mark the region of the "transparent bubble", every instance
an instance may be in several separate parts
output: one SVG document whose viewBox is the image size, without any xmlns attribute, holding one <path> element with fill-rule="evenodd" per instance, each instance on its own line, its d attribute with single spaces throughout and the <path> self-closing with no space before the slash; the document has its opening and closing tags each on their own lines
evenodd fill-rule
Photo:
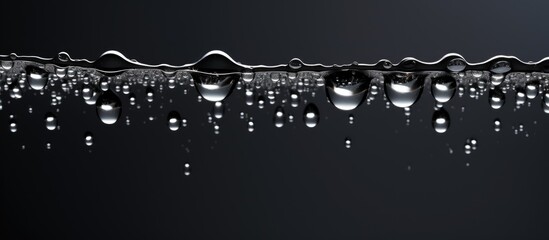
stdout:
<svg viewBox="0 0 549 240">
<path fill-rule="evenodd" d="M 505 101 L 505 95 L 500 88 L 496 86 L 497 87 L 495 87 L 489 91 L 489 100 L 490 106 L 494 109 L 499 109 L 504 105 Z"/>
<path fill-rule="evenodd" d="M 345 141 L 345 148 L 349 149 L 350 147 L 351 149 L 351 139 L 350 138 L 346 138 Z"/>
</svg>

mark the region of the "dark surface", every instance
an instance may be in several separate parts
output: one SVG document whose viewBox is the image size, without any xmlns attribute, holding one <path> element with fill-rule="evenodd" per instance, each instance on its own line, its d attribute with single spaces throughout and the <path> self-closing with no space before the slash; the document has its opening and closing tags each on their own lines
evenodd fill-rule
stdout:
<svg viewBox="0 0 549 240">
<path fill-rule="evenodd" d="M 236 92 L 226 101 L 230 109 L 221 121 L 221 134 L 216 136 L 205 118 L 213 103 L 197 103 L 194 90 L 184 97 L 178 89 L 167 90 L 148 109 L 142 92 L 135 93 L 144 106 L 142 110 L 124 108 L 122 118 L 113 126 L 102 125 L 92 108 L 74 95 L 65 99 L 58 116 L 61 130 L 50 132 L 45 129 L 43 119 L 45 113 L 53 110 L 47 97 L 28 95 L 6 106 L 8 96 L 2 92 L 3 109 L 0 113 L 0 150 L 2 154 L 2 237 L 8 239 L 334 239 L 548 239 L 548 183 L 545 138 L 549 121 L 540 107 L 539 97 L 532 102 L 532 107 L 513 111 L 514 97 L 508 93 L 506 106 L 496 111 L 488 106 L 487 93 L 477 101 L 466 98 L 453 100 L 447 108 L 453 122 L 447 134 L 436 134 L 431 127 L 433 101 L 427 90 L 413 110 L 411 126 L 405 126 L 403 111 L 394 107 L 387 109 L 379 98 L 370 106 L 363 105 L 353 112 L 356 117 L 354 126 L 347 123 L 347 115 L 326 102 L 323 89 L 314 99 L 322 118 L 317 128 L 307 129 L 300 119 L 304 105 L 285 109 L 296 117 L 296 122 L 277 130 L 272 122 L 275 105 L 262 110 L 244 105 L 243 92 Z M 85 3 L 11 2 L 4 8 L 1 53 L 55 56 L 60 51 L 66 51 L 76 58 L 94 58 L 106 50 L 115 49 L 143 62 L 180 64 L 195 61 L 210 49 L 222 49 L 240 62 L 254 64 L 284 63 L 296 56 L 307 62 L 344 63 L 355 61 L 372 62 L 385 58 L 396 61 L 408 56 L 432 61 L 449 52 L 458 52 L 471 61 L 481 61 L 498 54 L 514 55 L 526 61 L 536 61 L 548 55 L 547 44 L 549 36 L 542 23 L 547 21 L 547 4 L 505 1 L 440 3 L 436 1 L 411 3 L 406 1 L 365 3 L 294 2 L 248 3 L 202 1 L 190 3 Z M 170 110 L 177 110 L 189 120 L 189 127 L 176 132 L 169 132 L 164 119 Z M 237 116 L 241 110 L 254 116 L 256 128 L 252 134 L 246 131 L 246 122 Z M 479 149 L 469 155 L 464 154 L 463 145 L 470 136 L 479 140 Z M 8 114 L 16 114 L 20 128 L 16 135 L 8 131 Z M 95 145 L 85 148 L 83 137 L 86 131 L 94 132 Z M 530 136 L 514 135 L 511 127 L 523 123 Z M 502 132 L 494 133 L 492 123 L 497 116 L 504 122 Z M 185 162 L 191 162 L 192 176 L 183 176 L 182 168 Z M 353 148 L 344 149 L 345 136 L 353 139 Z M 132 116 L 132 125 L 124 126 L 125 115 Z M 49 141 L 54 149 L 47 151 L 44 144 Z M 156 121 L 145 120 L 150 116 L 159 116 Z M 33 114 L 28 114 L 28 105 L 34 108 Z M 129 106 L 125 97 L 122 106 Z"/>
</svg>

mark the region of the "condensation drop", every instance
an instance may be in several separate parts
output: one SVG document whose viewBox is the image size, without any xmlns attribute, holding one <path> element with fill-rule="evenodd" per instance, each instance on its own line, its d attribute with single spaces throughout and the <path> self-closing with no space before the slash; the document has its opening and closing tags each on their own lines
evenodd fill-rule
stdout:
<svg viewBox="0 0 549 240">
<path fill-rule="evenodd" d="M 119 118 L 121 114 L 121 102 L 118 96 L 111 90 L 106 90 L 97 100 L 96 105 L 97 113 L 101 121 L 106 124 L 114 124 Z"/>
<path fill-rule="evenodd" d="M 339 109 L 348 111 L 357 108 L 363 101 L 368 91 L 371 79 L 361 72 L 353 70 L 346 71 L 338 71 L 330 74 L 325 77 L 326 83 L 326 91 L 328 98 L 333 105 Z"/>
<path fill-rule="evenodd" d="M 212 74 L 193 72 L 191 74 L 195 82 L 195 86 L 197 90 L 203 98 L 209 101 L 213 102 L 217 102 L 221 101 L 227 97 L 231 92 L 235 84 L 236 80 L 238 80 L 239 76 L 238 74 Z"/>
<path fill-rule="evenodd" d="M 303 120 L 306 126 L 310 128 L 311 128 L 315 127 L 318 123 L 320 118 L 319 113 L 319 111 L 315 104 L 311 103 L 310 103 L 305 107 L 304 111 L 304 115 Z"/>
<path fill-rule="evenodd" d="M 49 112 L 45 115 L 46 128 L 51 131 L 51 130 L 55 130 L 57 127 L 57 119 L 55 115 L 53 113 Z"/>
<path fill-rule="evenodd" d="M 278 106 L 275 110 L 275 112 L 273 120 L 275 125 L 275 127 L 279 128 L 284 126 L 285 120 L 285 116 L 284 111 L 282 107 Z"/>
<path fill-rule="evenodd" d="M 93 144 L 94 139 L 93 138 L 93 134 L 90 132 L 86 132 L 84 135 L 84 139 L 86 147 L 87 146 L 92 146 Z"/>
<path fill-rule="evenodd" d="M 351 139 L 350 138 L 346 138 L 345 141 L 345 148 L 349 149 L 350 147 L 351 149 Z"/>
<path fill-rule="evenodd" d="M 390 73 L 385 76 L 385 92 L 387 97 L 392 104 L 398 107 L 403 108 L 412 106 L 419 98 L 422 92 L 425 75 L 423 74 L 419 74 L 400 72 L 393 72 L 395 73 Z"/>
<path fill-rule="evenodd" d="M 431 92 L 436 101 L 440 103 L 445 103 L 452 99 L 455 93 L 457 84 L 456 85 L 456 80 L 452 76 L 448 74 L 445 74 L 441 76 L 433 77 L 431 80 Z"/>
<path fill-rule="evenodd" d="M 27 81 L 30 87 L 35 90 L 40 90 L 44 88 L 47 84 L 48 80 L 48 75 L 49 75 L 47 71 L 43 69 L 33 65 L 28 65 L 25 69 L 25 70 L 27 77 Z"/>
<path fill-rule="evenodd" d="M 501 74 L 509 72 L 511 70 L 511 66 L 509 62 L 505 60 L 503 60 L 495 63 L 490 67 L 490 71 L 497 74 Z"/>
<path fill-rule="evenodd" d="M 189 163 L 184 163 L 184 174 L 185 176 L 189 176 L 191 173 L 191 167 Z"/>
<path fill-rule="evenodd" d="M 461 58 L 455 58 L 451 60 L 448 63 L 447 67 L 449 71 L 456 72 L 460 72 L 464 70 L 466 66 L 466 62 Z"/>
<path fill-rule="evenodd" d="M 154 98 L 154 91 L 152 87 L 147 87 L 146 90 L 146 98 L 147 102 L 153 102 Z"/>
<path fill-rule="evenodd" d="M 180 128 L 181 124 L 181 118 L 179 113 L 175 111 L 172 111 L 168 113 L 168 126 L 171 131 L 176 131 Z"/>
<path fill-rule="evenodd" d="M 489 100 L 490 106 L 494 109 L 499 109 L 504 105 L 505 101 L 505 95 L 502 91 L 497 85 L 496 87 L 495 87 L 489 91 Z"/>
<path fill-rule="evenodd" d="M 450 117 L 448 113 L 445 109 L 441 108 L 434 112 L 432 120 L 432 125 L 434 129 L 437 133 L 443 133 L 447 131 L 450 125 Z"/>
<path fill-rule="evenodd" d="M 223 102 L 215 102 L 214 105 L 213 110 L 213 114 L 216 119 L 221 119 L 223 117 L 225 110 L 225 108 Z"/>
</svg>

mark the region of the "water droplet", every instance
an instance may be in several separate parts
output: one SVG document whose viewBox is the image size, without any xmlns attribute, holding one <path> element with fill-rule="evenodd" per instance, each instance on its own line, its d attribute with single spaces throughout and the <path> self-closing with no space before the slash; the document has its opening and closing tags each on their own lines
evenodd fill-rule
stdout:
<svg viewBox="0 0 549 240">
<path fill-rule="evenodd" d="M 65 68 L 60 67 L 56 67 L 55 70 L 55 74 L 56 72 L 57 77 L 62 78 L 64 78 L 65 77 L 67 73 L 67 69 Z"/>
<path fill-rule="evenodd" d="M 495 63 L 491 66 L 490 71 L 497 74 L 501 74 L 509 72 L 511 70 L 511 66 L 509 62 L 505 60 L 503 60 Z"/>
<path fill-rule="evenodd" d="M 84 84 L 82 88 L 82 96 L 84 99 L 87 105 L 92 105 L 96 104 L 97 100 L 99 97 L 101 93 L 100 92 L 95 86 L 91 86 L 87 84 Z"/>
<path fill-rule="evenodd" d="M 209 101 L 213 102 L 217 102 L 221 101 L 227 97 L 231 92 L 234 86 L 234 83 L 238 80 L 239 76 L 238 74 L 212 74 L 193 72 L 191 74 L 195 82 L 195 86 L 197 90 L 203 98 Z"/>
<path fill-rule="evenodd" d="M 457 84 L 456 85 L 456 81 L 451 75 L 445 74 L 444 75 L 436 77 L 431 78 L 431 92 L 436 101 L 440 103 L 444 103 L 448 102 L 452 98 L 455 93 Z"/>
<path fill-rule="evenodd" d="M 399 72 L 393 72 L 395 73 L 390 73 L 385 76 L 385 92 L 390 102 L 394 105 L 401 108 L 409 107 L 413 105 L 419 98 L 422 92 L 425 75 L 423 74 L 418 74 Z"/>
<path fill-rule="evenodd" d="M 464 150 L 466 154 L 471 154 L 472 150 L 472 148 L 470 144 L 468 143 L 467 142 L 464 146 Z"/>
<path fill-rule="evenodd" d="M 51 143 L 47 142 L 46 145 L 46 149 L 49 150 L 51 149 Z"/>
<path fill-rule="evenodd" d="M 68 53 L 64 52 L 59 52 L 58 55 L 58 59 L 63 62 L 65 62 L 71 59 L 70 58 L 70 57 Z"/>
<path fill-rule="evenodd" d="M 299 69 L 303 66 L 303 62 L 299 59 L 298 58 L 295 58 L 291 59 L 288 65 L 290 68 L 295 69 Z"/>
<path fill-rule="evenodd" d="M 351 139 L 350 138 L 346 138 L 345 141 L 345 146 L 347 149 L 351 148 Z"/>
<path fill-rule="evenodd" d="M 542 110 L 543 108 L 544 112 L 549 114 L 549 91 L 545 92 L 544 91 L 542 105 Z"/>
<path fill-rule="evenodd" d="M 362 103 L 366 95 L 371 79 L 361 72 L 353 70 L 346 71 L 340 71 L 329 74 L 325 77 L 326 83 L 326 90 L 328 98 L 333 105 L 339 109 L 348 111 L 356 108 Z"/>
<path fill-rule="evenodd" d="M 247 123 L 248 128 L 248 132 L 253 132 L 254 130 L 254 123 L 252 118 L 250 118 Z"/>
<path fill-rule="evenodd" d="M 471 147 L 472 150 L 476 150 L 477 148 L 477 140 L 475 139 L 471 139 L 469 140 Z"/>
<path fill-rule="evenodd" d="M 215 102 L 214 105 L 213 110 L 213 114 L 216 119 L 221 119 L 223 117 L 225 109 L 223 102 Z"/>
<path fill-rule="evenodd" d="M 490 78 L 491 79 L 491 83 L 495 86 L 499 86 L 504 80 L 505 79 L 505 75 L 503 74 L 492 74 Z"/>
<path fill-rule="evenodd" d="M 291 106 L 294 107 L 294 108 L 299 106 L 300 98 L 298 92 L 294 90 L 290 90 L 290 96 Z"/>
<path fill-rule="evenodd" d="M 101 121 L 106 124 L 112 124 L 116 123 L 121 114 L 121 102 L 118 96 L 111 90 L 109 90 L 100 95 L 97 100 L 96 105 L 97 113 Z"/>
<path fill-rule="evenodd" d="M 489 91 L 489 100 L 490 106 L 494 109 L 499 109 L 504 105 L 505 101 L 505 95 L 500 88 L 496 86 L 497 87 L 495 87 Z"/>
<path fill-rule="evenodd" d="M 528 99 L 534 99 L 537 95 L 539 91 L 538 87 L 540 82 L 533 80 L 526 82 L 526 95 Z"/>
<path fill-rule="evenodd" d="M 441 108 L 434 112 L 432 120 L 432 125 L 434 129 L 437 133 L 443 133 L 447 131 L 450 125 L 450 117 L 448 113 L 445 109 Z"/>
<path fill-rule="evenodd" d="M 46 128 L 49 130 L 55 130 L 57 127 L 57 119 L 55 115 L 53 113 L 49 112 L 45 115 Z"/>
<path fill-rule="evenodd" d="M 460 72 L 464 70 L 466 66 L 466 62 L 461 58 L 455 58 L 449 61 L 447 66 L 448 70 L 452 71 L 453 72 Z"/>
<path fill-rule="evenodd" d="M 275 110 L 274 120 L 273 118 L 274 123 L 277 128 L 283 127 L 283 126 L 285 122 L 285 116 L 284 111 L 282 107 L 278 106 Z"/>
<path fill-rule="evenodd" d="M 86 132 L 84 135 L 85 145 L 88 146 L 92 146 L 93 144 L 94 139 L 93 138 L 93 134 L 90 132 Z"/>
<path fill-rule="evenodd" d="M 263 109 L 265 104 L 265 100 L 264 96 L 259 96 L 257 102 L 258 100 L 258 107 L 259 109 Z"/>
<path fill-rule="evenodd" d="M 499 119 L 495 119 L 494 122 L 494 129 L 497 133 L 498 132 L 501 130 L 501 126 L 502 124 L 500 120 Z"/>
<path fill-rule="evenodd" d="M 17 124 L 16 120 L 12 117 L 13 118 L 10 118 L 9 124 L 9 128 L 12 133 L 18 132 L 17 131 Z"/>
<path fill-rule="evenodd" d="M 349 124 L 352 124 L 350 125 L 354 124 L 355 117 L 353 116 L 355 115 L 350 114 L 348 117 Z"/>
<path fill-rule="evenodd" d="M 516 106 L 520 106 L 524 104 L 526 100 L 526 96 L 525 91 L 523 87 L 518 87 L 515 89 L 516 93 L 515 97 L 516 99 Z"/>
<path fill-rule="evenodd" d="M 25 70 L 27 77 L 27 81 L 30 87 L 35 90 L 39 90 L 43 89 L 46 85 L 48 81 L 48 72 L 45 70 L 36 66 L 32 65 L 28 65 L 25 69 Z"/>
<path fill-rule="evenodd" d="M 189 163 L 184 163 L 184 174 L 185 176 L 189 176 L 191 172 L 191 167 Z"/>
<path fill-rule="evenodd" d="M 177 131 L 179 128 L 181 124 L 181 118 L 179 113 L 175 111 L 172 111 L 168 113 L 168 126 L 171 131 Z"/>
<path fill-rule="evenodd" d="M 249 70 L 246 70 L 242 72 L 242 79 L 246 82 L 251 82 L 253 80 L 254 76 L 254 72 L 253 72 Z"/>
<path fill-rule="evenodd" d="M 305 107 L 304 112 L 304 121 L 307 127 L 311 128 L 315 127 L 318 123 L 320 118 L 319 115 L 319 111 L 315 104 L 311 103 L 310 103 Z"/>
<path fill-rule="evenodd" d="M 154 91 L 152 87 L 147 87 L 146 90 L 146 98 L 147 102 L 153 102 L 154 98 Z"/>
<path fill-rule="evenodd" d="M 4 70 L 8 70 L 12 68 L 13 66 L 13 61 L 5 60 L 7 61 L 1 61 L 1 66 Z"/>
</svg>

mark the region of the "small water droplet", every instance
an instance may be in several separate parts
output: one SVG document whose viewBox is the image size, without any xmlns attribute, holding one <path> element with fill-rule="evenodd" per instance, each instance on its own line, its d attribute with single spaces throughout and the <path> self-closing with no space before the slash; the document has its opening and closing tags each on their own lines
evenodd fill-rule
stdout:
<svg viewBox="0 0 549 240">
<path fill-rule="evenodd" d="M 283 127 L 283 126 L 285 122 L 285 116 L 284 111 L 282 107 L 278 106 L 275 110 L 275 114 L 273 119 L 275 126 L 275 127 L 279 128 Z"/>
<path fill-rule="evenodd" d="M 495 119 L 494 122 L 494 129 L 497 133 L 498 132 L 501 130 L 501 126 L 502 124 L 500 120 L 499 119 Z"/>
<path fill-rule="evenodd" d="M 9 124 L 9 128 L 12 133 L 18 132 L 17 131 L 17 123 L 15 119 L 16 118 L 11 117 L 13 118 L 10 118 Z"/>
<path fill-rule="evenodd" d="M 45 115 L 46 128 L 51 131 L 51 130 L 55 130 L 57 127 L 57 119 L 55 115 L 53 113 L 49 112 Z"/>
<path fill-rule="evenodd" d="M 491 79 L 491 83 L 495 86 L 499 86 L 504 80 L 505 79 L 505 75 L 500 73 L 501 74 L 492 74 L 490 78 Z"/>
<path fill-rule="evenodd" d="M 87 146 L 91 146 L 93 145 L 94 137 L 93 139 L 93 134 L 90 132 L 86 132 L 84 135 L 84 139 L 86 147 Z"/>
<path fill-rule="evenodd" d="M 189 176 L 191 173 L 191 167 L 189 163 L 184 163 L 184 174 L 185 176 Z"/>
<path fill-rule="evenodd" d="M 46 145 L 46 149 L 49 150 L 51 149 L 51 143 L 47 142 Z"/>
<path fill-rule="evenodd" d="M 251 82 L 253 80 L 254 76 L 254 72 L 253 72 L 249 70 L 246 70 L 242 72 L 242 79 L 246 82 Z"/>
<path fill-rule="evenodd" d="M 225 110 L 225 108 L 223 102 L 215 102 L 214 105 L 213 110 L 213 114 L 216 119 L 221 119 L 223 117 Z"/>
<path fill-rule="evenodd" d="M 153 102 L 154 98 L 154 91 L 152 87 L 147 87 L 146 90 L 146 98 L 147 102 Z"/>
<path fill-rule="evenodd" d="M 252 118 L 250 118 L 247 123 L 248 128 L 248 132 L 253 132 L 254 130 L 254 123 Z"/>
<path fill-rule="evenodd" d="M 447 131 L 450 125 L 450 117 L 448 113 L 445 109 L 441 108 L 434 112 L 432 120 L 432 125 L 434 129 L 437 133 L 443 133 Z"/>
<path fill-rule="evenodd" d="M 1 66 L 4 70 L 8 70 L 12 68 L 13 66 L 13 61 L 5 60 L 6 61 L 1 61 Z"/>
<path fill-rule="evenodd" d="M 168 113 L 168 126 L 171 131 L 177 131 L 179 128 L 181 124 L 181 118 L 179 113 L 175 111 L 172 111 Z"/>
<path fill-rule="evenodd" d="M 305 107 L 304 112 L 304 119 L 303 117 L 306 126 L 310 128 L 311 128 L 315 127 L 318 123 L 320 118 L 319 113 L 319 111 L 315 104 L 311 103 L 310 103 Z"/>
<path fill-rule="evenodd" d="M 350 114 L 348 117 L 349 124 L 352 124 L 350 125 L 354 124 L 355 117 L 353 116 L 355 115 Z"/>
<path fill-rule="evenodd" d="M 347 149 L 351 148 L 351 139 L 350 138 L 346 138 L 345 141 L 345 146 Z"/>
<path fill-rule="evenodd" d="M 504 105 L 505 101 L 505 95 L 500 88 L 496 86 L 497 87 L 495 87 L 489 91 L 489 100 L 490 106 L 494 109 L 499 109 Z"/>
</svg>

